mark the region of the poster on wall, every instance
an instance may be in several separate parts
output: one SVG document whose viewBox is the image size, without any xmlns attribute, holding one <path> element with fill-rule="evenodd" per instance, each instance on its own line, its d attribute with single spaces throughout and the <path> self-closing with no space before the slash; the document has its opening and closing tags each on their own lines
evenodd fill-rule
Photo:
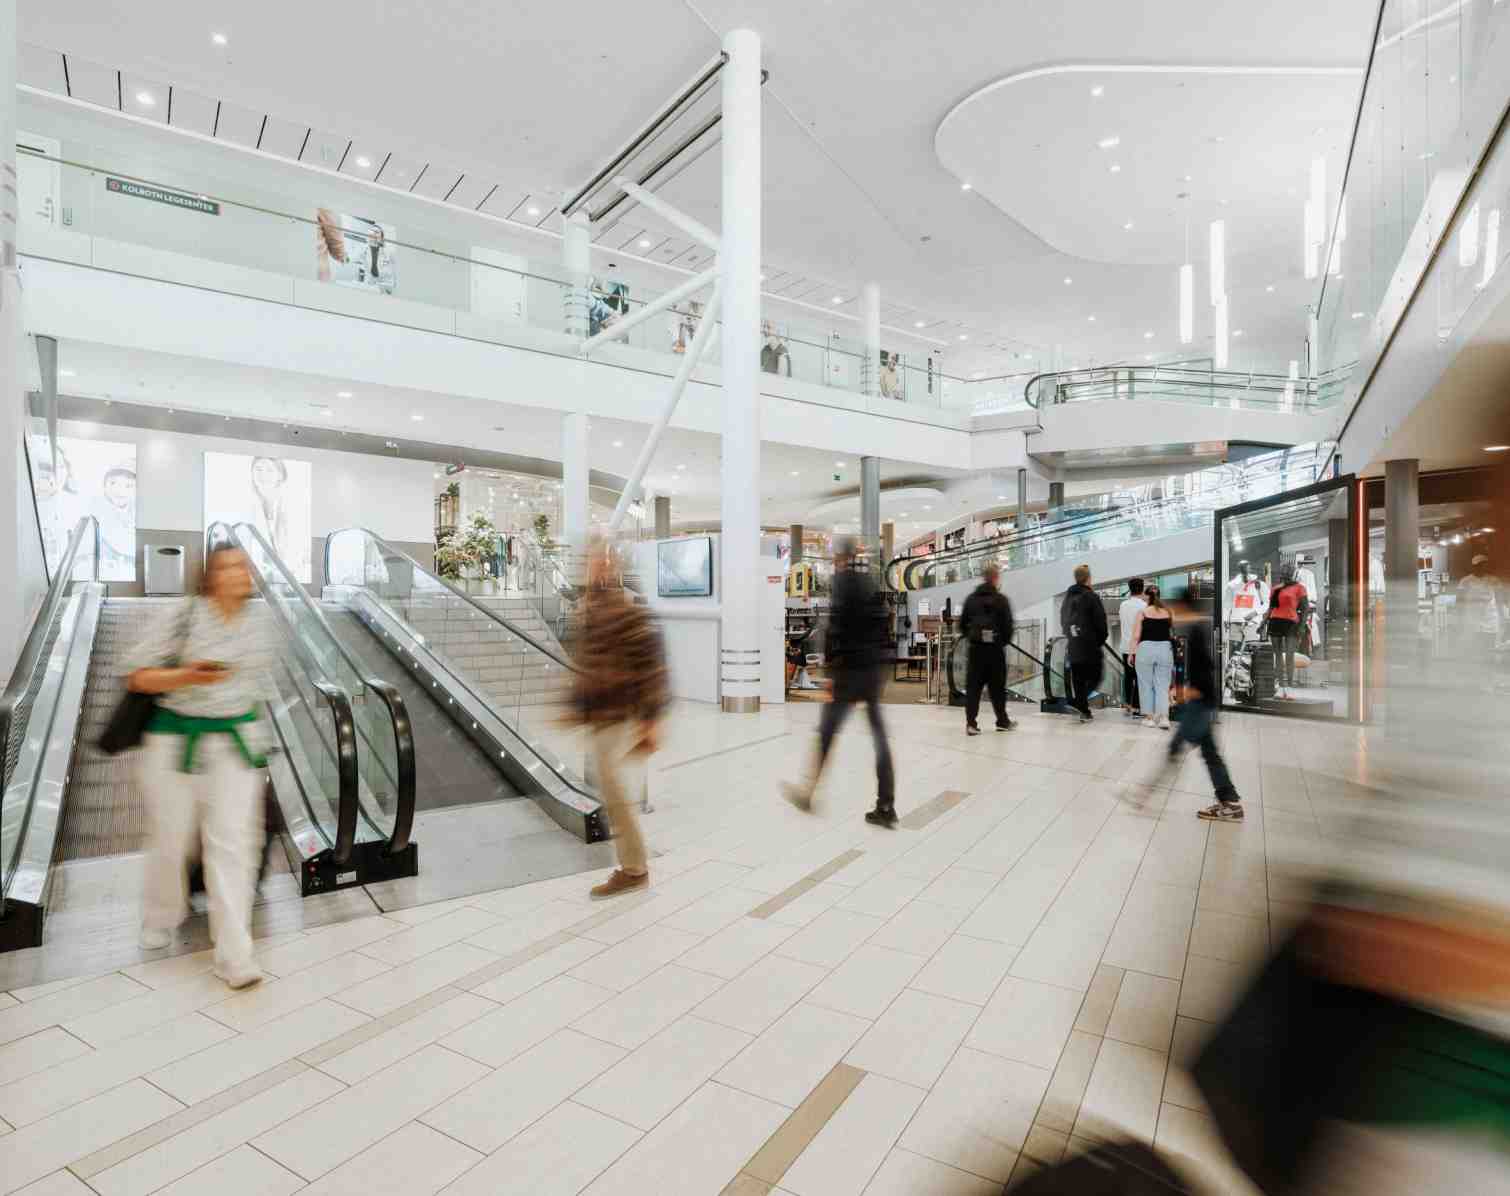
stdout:
<svg viewBox="0 0 1510 1196">
<path fill-rule="evenodd" d="M 762 324 L 761 368 L 763 372 L 788 377 L 792 376 L 792 365 L 790 352 L 787 340 L 787 325 L 765 320 Z"/>
<path fill-rule="evenodd" d="M 137 450 L 135 444 L 64 437 L 57 439 L 56 469 L 51 444 L 46 434 L 34 434 L 31 439 L 31 467 L 46 562 L 50 576 L 59 565 L 78 519 L 93 514 L 100 527 L 100 579 L 104 581 L 130 581 L 136 578 L 136 524 Z M 87 552 L 77 567 L 75 576 L 88 577 L 90 565 Z"/>
<path fill-rule="evenodd" d="M 311 583 L 311 465 L 308 461 L 264 456 L 205 452 L 204 524 L 206 529 L 219 520 L 231 525 L 245 521 L 256 527 L 300 583 Z"/>
<path fill-rule="evenodd" d="M 879 392 L 882 397 L 892 399 L 903 399 L 904 374 L 901 354 L 881 348 L 879 352 Z"/>
<path fill-rule="evenodd" d="M 617 323 L 630 313 L 629 288 L 627 284 L 616 280 L 601 281 L 595 279 L 590 282 L 589 311 L 589 335 L 594 336 Z"/>
<path fill-rule="evenodd" d="M 698 301 L 691 301 L 686 304 L 686 312 L 678 311 L 674 312 L 672 320 L 672 331 L 673 337 L 672 352 L 676 354 L 686 354 L 689 349 L 703 318 L 704 304 Z"/>
<path fill-rule="evenodd" d="M 395 228 L 367 218 L 340 214 L 324 207 L 317 210 L 317 276 L 319 280 L 391 296 L 396 291 Z"/>
</svg>

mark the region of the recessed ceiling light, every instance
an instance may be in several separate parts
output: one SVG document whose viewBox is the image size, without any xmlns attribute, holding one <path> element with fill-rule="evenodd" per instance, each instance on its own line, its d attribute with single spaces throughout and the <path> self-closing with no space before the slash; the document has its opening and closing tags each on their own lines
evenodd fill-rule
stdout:
<svg viewBox="0 0 1510 1196">
<path fill-rule="evenodd" d="M 1244 330 L 1238 329 L 1232 332 L 1233 337 L 1240 337 L 1244 335 Z"/>
<path fill-rule="evenodd" d="M 1184 182 L 1188 183 L 1192 181 L 1192 177 L 1190 174 L 1186 174 L 1182 177 Z"/>
<path fill-rule="evenodd" d="M 140 105 L 149 107 L 154 106 L 156 102 L 154 97 L 146 91 L 137 92 L 135 99 Z"/>
<path fill-rule="evenodd" d="M 411 414 L 411 420 L 415 422 L 422 422 L 424 418 L 423 414 L 417 413 Z"/>
<path fill-rule="evenodd" d="M 1072 285 L 1073 279 L 1067 276 L 1063 280 L 1064 285 L 1068 286 Z"/>
<path fill-rule="evenodd" d="M 536 216 L 540 215 L 540 209 L 536 206 L 531 206 L 527 208 L 527 214 L 531 216 Z"/>
<path fill-rule="evenodd" d="M 958 335 L 958 340 L 963 341 L 968 340 L 968 334 L 962 333 Z"/>
<path fill-rule="evenodd" d="M 799 471 L 795 470 L 790 471 L 790 476 L 796 477 L 800 476 Z"/>
<path fill-rule="evenodd" d="M 686 467 L 685 464 L 679 464 L 675 467 L 679 470 L 685 470 Z"/>
<path fill-rule="evenodd" d="M 59 370 L 59 375 L 62 377 L 73 377 L 76 375 L 76 371 L 69 369 Z"/>
<path fill-rule="evenodd" d="M 1493 445 L 1491 446 L 1485 446 L 1484 451 L 1491 452 L 1503 452 L 1510 451 L 1510 445 Z"/>
<path fill-rule="evenodd" d="M 901 513 L 899 517 L 905 519 L 910 518 L 909 513 Z"/>
<path fill-rule="evenodd" d="M 835 462 L 835 466 L 838 468 L 845 468 L 845 462 L 841 460 Z"/>
<path fill-rule="evenodd" d="M 1153 360 L 1155 354 L 1149 353 L 1144 355 L 1144 360 Z"/>
<path fill-rule="evenodd" d="M 641 238 L 638 243 L 639 248 L 643 249 L 647 249 L 652 246 L 652 242 L 648 239 Z"/>
<path fill-rule="evenodd" d="M 613 447 L 618 448 L 623 447 L 623 442 L 619 440 L 613 441 Z"/>
<path fill-rule="evenodd" d="M 1146 331 L 1143 335 L 1145 340 L 1154 338 L 1154 332 L 1150 330 L 1151 331 Z"/>
<path fill-rule="evenodd" d="M 1131 221 L 1126 221 L 1123 226 L 1124 231 L 1131 231 L 1134 227 L 1134 223 Z"/>
<path fill-rule="evenodd" d="M 1276 290 L 1275 285 L 1271 284 L 1267 285 L 1265 289 L 1267 293 L 1272 293 Z"/>
<path fill-rule="evenodd" d="M 1109 168 L 1109 173 L 1115 174 L 1120 173 L 1122 168 L 1120 164 L 1113 163 Z"/>
<path fill-rule="evenodd" d="M 1365 318 L 1366 313 L 1362 311 L 1356 311 L 1351 314 L 1351 318 L 1355 320 Z"/>
<path fill-rule="evenodd" d="M 228 39 L 226 35 L 222 33 L 216 32 L 211 35 L 212 43 L 218 46 L 224 46 L 228 44 Z"/>
<path fill-rule="evenodd" d="M 348 399 L 352 397 L 352 391 L 341 391 L 337 392 L 337 397 L 343 399 Z"/>
<path fill-rule="evenodd" d="M 967 192 L 973 190 L 972 184 L 968 182 L 962 182 L 961 185 L 961 190 Z"/>
<path fill-rule="evenodd" d="M 842 296 L 835 296 L 830 300 L 834 304 L 840 304 L 844 301 Z"/>
<path fill-rule="evenodd" d="M 1113 135 L 1101 139 L 1097 143 L 1098 148 L 1105 150 L 1117 147 L 1120 143 L 1120 136 Z"/>
<path fill-rule="evenodd" d="M 920 329 L 925 327 L 926 322 L 922 320 L 919 320 L 914 322 L 914 327 Z"/>
<path fill-rule="evenodd" d="M 1087 317 L 1088 322 L 1096 322 L 1096 315 L 1091 315 Z"/>
<path fill-rule="evenodd" d="M 1006 501 L 1006 495 L 997 495 L 996 498 L 997 501 Z"/>
<path fill-rule="evenodd" d="M 1092 87 L 1090 93 L 1093 98 L 1100 98 L 1104 93 L 1105 89 L 1103 85 L 1097 85 Z"/>
<path fill-rule="evenodd" d="M 359 156 L 355 159 L 355 163 L 358 168 L 365 169 L 370 168 L 371 164 L 371 159 L 365 156 Z"/>
</svg>

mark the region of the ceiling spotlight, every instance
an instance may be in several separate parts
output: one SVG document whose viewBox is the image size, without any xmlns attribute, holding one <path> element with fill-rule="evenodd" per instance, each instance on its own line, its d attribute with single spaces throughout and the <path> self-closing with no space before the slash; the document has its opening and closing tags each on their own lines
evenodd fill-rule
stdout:
<svg viewBox="0 0 1510 1196">
<path fill-rule="evenodd" d="M 1104 150 L 1114 148 L 1120 145 L 1120 137 L 1114 135 L 1103 138 L 1097 142 L 1097 147 Z"/>
<path fill-rule="evenodd" d="M 845 468 L 845 462 L 841 460 L 834 462 L 836 468 Z"/>
<path fill-rule="evenodd" d="M 154 97 L 149 93 L 145 91 L 141 91 L 136 94 L 136 100 L 140 105 L 148 107 L 154 106 L 156 102 Z"/>
<path fill-rule="evenodd" d="M 1351 314 L 1352 319 L 1356 320 L 1365 318 L 1366 313 L 1362 311 L 1356 311 Z"/>
<path fill-rule="evenodd" d="M 1134 223 L 1131 221 L 1126 221 L 1123 226 L 1124 231 L 1131 231 L 1134 227 Z"/>
<path fill-rule="evenodd" d="M 926 326 L 926 321 L 919 320 L 914 322 L 914 327 L 920 329 Z"/>
<path fill-rule="evenodd" d="M 76 371 L 69 369 L 59 370 L 59 375 L 62 377 L 72 377 L 76 376 Z"/>
<path fill-rule="evenodd" d="M 1088 322 L 1096 322 L 1096 315 L 1091 315 L 1087 317 Z"/>
<path fill-rule="evenodd" d="M 836 304 L 834 305 L 840 304 L 844 301 L 842 296 L 835 296 L 831 298 L 831 303 Z"/>
<path fill-rule="evenodd" d="M 1146 331 L 1143 335 L 1145 340 L 1152 339 L 1155 335 L 1153 331 Z"/>
<path fill-rule="evenodd" d="M 613 441 L 613 447 L 618 448 L 623 447 L 623 442 L 619 440 Z"/>
<path fill-rule="evenodd" d="M 417 413 L 411 414 L 411 420 L 415 422 L 422 422 L 424 418 L 423 414 Z"/>
<path fill-rule="evenodd" d="M 962 333 L 958 335 L 958 340 L 963 341 L 968 340 L 968 334 Z"/>
<path fill-rule="evenodd" d="M 676 465 L 677 470 L 685 470 L 686 467 L 684 463 Z"/>
<path fill-rule="evenodd" d="M 1090 93 L 1093 98 L 1100 98 L 1104 93 L 1105 89 L 1103 85 L 1097 85 L 1092 87 Z"/>
<path fill-rule="evenodd" d="M 536 206 L 531 206 L 527 208 L 527 214 L 531 216 L 540 216 L 540 209 Z"/>
<path fill-rule="evenodd" d="M 1122 168 L 1120 164 L 1113 163 L 1109 168 L 1109 173 L 1115 174 L 1120 173 Z"/>
<path fill-rule="evenodd" d="M 652 243 L 649 239 L 643 238 L 638 241 L 639 248 L 643 249 L 647 249 L 651 247 Z"/>
<path fill-rule="evenodd" d="M 359 156 L 355 159 L 355 163 L 358 168 L 365 169 L 370 168 L 371 164 L 371 159 L 365 156 Z"/>
<path fill-rule="evenodd" d="M 968 182 L 962 182 L 961 185 L 961 190 L 967 192 L 972 190 L 973 188 L 972 184 Z"/>
<path fill-rule="evenodd" d="M 349 399 L 353 397 L 352 392 L 344 390 L 337 392 L 337 397 L 343 399 Z"/>
<path fill-rule="evenodd" d="M 790 476 L 796 477 L 800 476 L 799 471 L 795 470 L 790 471 Z"/>
<path fill-rule="evenodd" d="M 217 46 L 225 47 L 228 43 L 228 37 L 222 33 L 216 32 L 211 35 L 212 43 Z"/>
<path fill-rule="evenodd" d="M 1270 284 L 1265 287 L 1266 293 L 1273 293 L 1276 289 L 1274 285 Z"/>
<path fill-rule="evenodd" d="M 1068 286 L 1072 285 L 1073 279 L 1067 276 L 1063 280 L 1064 285 Z"/>
<path fill-rule="evenodd" d="M 1240 337 L 1244 335 L 1244 331 L 1242 329 L 1238 329 L 1233 331 L 1232 335 L 1235 337 Z"/>
</svg>

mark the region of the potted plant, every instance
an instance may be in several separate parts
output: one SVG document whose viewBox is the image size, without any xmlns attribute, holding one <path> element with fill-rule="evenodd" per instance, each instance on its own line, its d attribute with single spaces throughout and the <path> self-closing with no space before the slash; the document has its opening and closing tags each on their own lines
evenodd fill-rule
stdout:
<svg viewBox="0 0 1510 1196">
<path fill-rule="evenodd" d="M 457 562 L 460 576 L 468 593 L 474 594 L 491 592 L 497 585 L 489 567 L 495 557 L 497 549 L 497 530 L 491 519 L 480 513 L 474 513 L 465 526 L 458 548 L 459 558 Z"/>
</svg>

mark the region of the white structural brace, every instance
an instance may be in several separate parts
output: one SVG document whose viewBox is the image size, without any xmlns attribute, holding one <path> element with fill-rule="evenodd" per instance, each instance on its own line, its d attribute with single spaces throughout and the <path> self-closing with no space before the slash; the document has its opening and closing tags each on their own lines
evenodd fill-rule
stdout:
<svg viewBox="0 0 1510 1196">
<path fill-rule="evenodd" d="M 671 291 L 650 302 L 638 311 L 582 342 L 579 351 L 584 357 L 600 345 L 623 336 L 646 320 L 694 294 L 716 280 L 720 269 L 715 264 Z"/>
<path fill-rule="evenodd" d="M 721 299 L 721 286 L 715 282 L 714 289 L 689 347 L 675 375 L 667 401 L 642 447 L 609 522 L 608 533 L 612 537 L 616 533 L 630 504 L 638 490 L 663 434 L 698 363 L 713 329 L 717 326 Z"/>
<path fill-rule="evenodd" d="M 659 197 L 626 177 L 620 176 L 614 180 L 615 184 L 638 203 L 664 218 L 692 238 L 700 242 L 715 253 L 721 250 L 721 241 L 719 236 L 700 222 L 682 212 Z"/>
</svg>

